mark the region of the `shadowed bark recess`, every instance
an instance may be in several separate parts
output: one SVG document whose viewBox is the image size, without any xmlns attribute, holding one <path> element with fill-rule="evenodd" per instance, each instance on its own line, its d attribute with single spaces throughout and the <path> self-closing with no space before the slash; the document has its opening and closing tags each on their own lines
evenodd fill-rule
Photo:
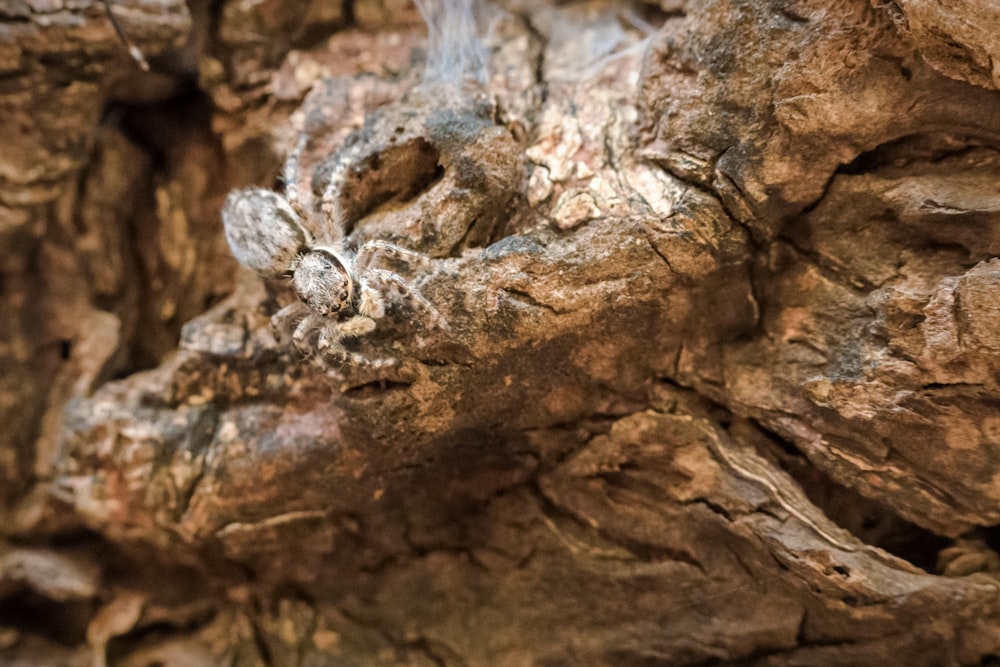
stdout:
<svg viewBox="0 0 1000 667">
<path fill-rule="evenodd" d="M 110 9 L 153 67 L 145 74 L 129 60 L 102 3 L 15 3 L 0 10 L 0 137 L 0 307 L 0 620 L 0 663 L 81 665 L 780 665 L 991 664 L 1000 653 L 1000 108 L 995 66 L 1000 17 L 987 3 L 824 1 L 497 4 L 481 7 L 489 69 L 484 82 L 423 81 L 427 28 L 409 3 L 119 0 Z M 334 203 L 352 243 L 382 238 L 427 254 L 427 262 L 393 263 L 447 319 L 449 331 L 403 301 L 351 348 L 366 357 L 397 359 L 398 366 L 338 368 L 277 341 L 269 317 L 296 298 L 289 288 L 239 267 L 226 246 L 219 209 L 233 187 L 293 187 L 318 202 L 331 178 L 342 184 Z M 275 175 L 304 135 L 299 183 L 281 184 Z M 317 236 L 328 223 L 318 212 L 306 223 Z"/>
</svg>

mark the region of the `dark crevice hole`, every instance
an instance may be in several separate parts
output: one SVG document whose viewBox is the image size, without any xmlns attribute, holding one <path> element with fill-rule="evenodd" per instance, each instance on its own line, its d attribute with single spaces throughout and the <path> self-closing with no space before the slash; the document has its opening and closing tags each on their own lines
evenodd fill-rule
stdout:
<svg viewBox="0 0 1000 667">
<path fill-rule="evenodd" d="M 412 385 L 411 383 L 388 380 L 375 380 L 348 389 L 343 392 L 343 396 L 352 399 L 364 399 L 382 395 L 389 391 L 403 391 L 409 389 Z"/>
<path fill-rule="evenodd" d="M 835 173 L 849 175 L 859 175 L 875 172 L 885 168 L 896 167 L 914 162 L 923 162 L 932 163 L 952 156 L 961 155 L 968 151 L 984 147 L 983 142 L 973 137 L 932 132 L 924 134 L 909 135 L 880 145 L 873 149 L 860 154 L 852 161 L 839 167 Z"/>
<path fill-rule="evenodd" d="M 979 529 L 978 533 L 987 547 L 999 553 L 1000 553 L 1000 524 Z"/>
<path fill-rule="evenodd" d="M 138 311 L 131 339 L 123 341 L 124 349 L 110 379 L 117 379 L 158 366 L 178 345 L 182 324 L 198 315 L 224 295 L 214 292 L 214 285 L 193 282 L 150 258 L 158 249 L 154 245 L 160 222 L 156 218 L 155 184 L 183 177 L 193 159 L 218 159 L 220 164 L 206 164 L 203 170 L 214 178 L 204 196 L 212 197 L 216 188 L 220 199 L 226 186 L 217 139 L 212 130 L 213 105 L 207 94 L 198 87 L 196 79 L 191 77 L 178 84 L 177 92 L 168 99 L 149 104 L 111 103 L 105 111 L 104 122 L 117 128 L 148 157 L 148 172 L 140 189 L 119 195 L 132 197 L 132 213 L 123 230 L 126 265 L 124 277 L 129 295 L 117 294 L 98 298 L 97 306 L 117 314 L 123 303 L 134 303 Z M 198 261 L 205 261 L 214 248 L 216 229 L 200 218 L 191 222 L 190 243 Z M 162 316 L 167 303 L 176 311 L 171 318 Z"/>
<path fill-rule="evenodd" d="M 40 595 L 31 590 L 25 590 L 0 599 L 0 626 L 15 628 L 24 633 L 38 635 L 67 646 L 74 646 L 85 642 L 87 625 L 94 610 L 94 604 L 88 600 L 77 600 L 65 602 L 58 602 Z"/>
<path fill-rule="evenodd" d="M 439 151 L 430 143 L 421 137 L 404 143 L 391 145 L 382 150 L 363 159 L 351 169 L 351 174 L 345 181 L 339 195 L 345 220 L 355 223 L 384 207 L 403 204 L 411 201 L 432 187 L 443 178 L 445 170 L 441 164 Z M 313 191 L 324 189 L 334 165 L 328 163 L 316 171 L 313 180 Z M 349 234 L 354 227 L 350 224 L 344 233 Z"/>
<path fill-rule="evenodd" d="M 939 552 L 951 544 L 950 540 L 905 520 L 883 503 L 867 498 L 856 491 L 838 483 L 812 464 L 794 445 L 776 434 L 756 425 L 767 436 L 754 443 L 766 458 L 777 461 L 788 474 L 798 481 L 809 500 L 823 511 L 828 518 L 867 544 L 878 547 L 928 572 L 935 572 Z"/>
<path fill-rule="evenodd" d="M 156 645 L 175 637 L 181 632 L 194 629 L 210 621 L 215 611 L 209 610 L 182 624 L 163 622 L 152 623 L 133 630 L 126 634 L 112 638 L 108 643 L 106 650 L 109 664 L 117 664 L 143 645 Z M 159 663 L 146 663 L 148 667 Z"/>
</svg>

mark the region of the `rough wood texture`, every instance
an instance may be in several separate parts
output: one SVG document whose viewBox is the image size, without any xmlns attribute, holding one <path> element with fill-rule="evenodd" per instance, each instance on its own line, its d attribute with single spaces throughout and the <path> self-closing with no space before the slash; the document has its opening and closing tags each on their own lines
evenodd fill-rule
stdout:
<svg viewBox="0 0 1000 667">
<path fill-rule="evenodd" d="M 0 308 L 0 492 L 0 662 L 5 664 L 322 665 L 992 664 L 1000 654 L 1000 261 L 1000 108 L 994 52 L 1000 19 L 986 2 L 662 2 L 628 8 L 591 2 L 544 5 L 510 2 L 489 10 L 490 76 L 482 86 L 421 85 L 426 27 L 408 3 L 121 1 L 112 10 L 154 66 L 146 75 L 131 64 L 100 3 L 17 2 L 0 9 L 0 146 Z M 405 267 L 451 324 L 445 333 L 414 311 L 396 308 L 356 349 L 403 362 L 397 369 L 326 368 L 277 343 L 267 321 L 293 294 L 238 267 L 225 245 L 218 207 L 233 186 L 269 185 L 300 132 L 307 136 L 300 187 L 318 198 L 332 173 L 347 174 L 338 202 L 355 241 L 383 237 L 430 254 L 429 265 Z"/>
</svg>

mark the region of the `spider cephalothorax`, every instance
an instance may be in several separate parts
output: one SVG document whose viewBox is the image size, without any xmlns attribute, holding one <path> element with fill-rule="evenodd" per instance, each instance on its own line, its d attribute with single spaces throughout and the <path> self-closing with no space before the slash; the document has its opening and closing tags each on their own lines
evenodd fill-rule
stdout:
<svg viewBox="0 0 1000 667">
<path fill-rule="evenodd" d="M 304 223 L 312 214 L 300 201 L 297 194 L 297 162 L 301 144 L 286 164 L 285 179 L 288 189 L 285 196 L 266 189 L 254 188 L 232 192 L 227 199 L 222 212 L 227 240 L 234 255 L 242 263 L 268 278 L 288 278 L 301 302 L 285 307 L 271 318 L 277 330 L 284 335 L 292 330 L 291 338 L 298 349 L 305 350 L 315 336 L 317 349 L 326 357 L 341 361 L 371 365 L 385 362 L 366 358 L 345 348 L 342 340 L 367 334 L 375 328 L 375 321 L 385 315 L 385 298 L 399 298 L 417 305 L 430 315 L 435 326 L 447 327 L 434 307 L 398 274 L 377 266 L 379 258 L 388 257 L 403 261 L 426 260 L 423 255 L 380 240 L 365 241 L 354 252 L 343 240 L 343 226 L 332 213 L 335 209 L 328 199 L 337 195 L 330 187 L 321 204 L 323 223 L 314 227 L 325 230 L 323 239 L 315 240 Z"/>
<path fill-rule="evenodd" d="M 297 295 L 314 313 L 326 317 L 333 317 L 354 312 L 357 298 L 357 280 L 350 270 L 348 260 L 331 248 L 323 247 L 314 247 L 300 257 L 297 262 L 292 277 L 292 284 Z"/>
</svg>

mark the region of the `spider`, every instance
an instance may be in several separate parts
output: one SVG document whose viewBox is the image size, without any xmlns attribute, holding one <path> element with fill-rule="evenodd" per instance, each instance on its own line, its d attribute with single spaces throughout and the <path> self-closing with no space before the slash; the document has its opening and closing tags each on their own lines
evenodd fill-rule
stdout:
<svg viewBox="0 0 1000 667">
<path fill-rule="evenodd" d="M 298 194 L 298 165 L 305 141 L 303 137 L 283 168 L 284 195 L 258 187 L 231 192 L 223 206 L 222 215 L 227 240 L 235 258 L 264 277 L 289 279 L 301 303 L 297 302 L 283 308 L 272 317 L 272 323 L 280 338 L 287 340 L 288 332 L 292 331 L 291 340 L 300 352 L 308 353 L 314 336 L 316 349 L 325 357 L 344 363 L 369 366 L 391 365 L 395 361 L 369 359 L 344 347 L 344 340 L 365 335 L 375 330 L 377 320 L 385 316 L 388 297 L 397 296 L 425 310 L 437 327 L 447 331 L 447 324 L 432 304 L 397 273 L 378 267 L 378 259 L 388 257 L 405 262 L 428 261 L 423 254 L 380 240 L 364 241 L 355 251 L 344 240 L 345 228 L 337 201 L 339 179 L 334 175 L 324 192 L 319 213 L 329 224 L 311 225 L 325 231 L 325 238 L 315 239 L 305 223 L 313 218 Z"/>
</svg>

